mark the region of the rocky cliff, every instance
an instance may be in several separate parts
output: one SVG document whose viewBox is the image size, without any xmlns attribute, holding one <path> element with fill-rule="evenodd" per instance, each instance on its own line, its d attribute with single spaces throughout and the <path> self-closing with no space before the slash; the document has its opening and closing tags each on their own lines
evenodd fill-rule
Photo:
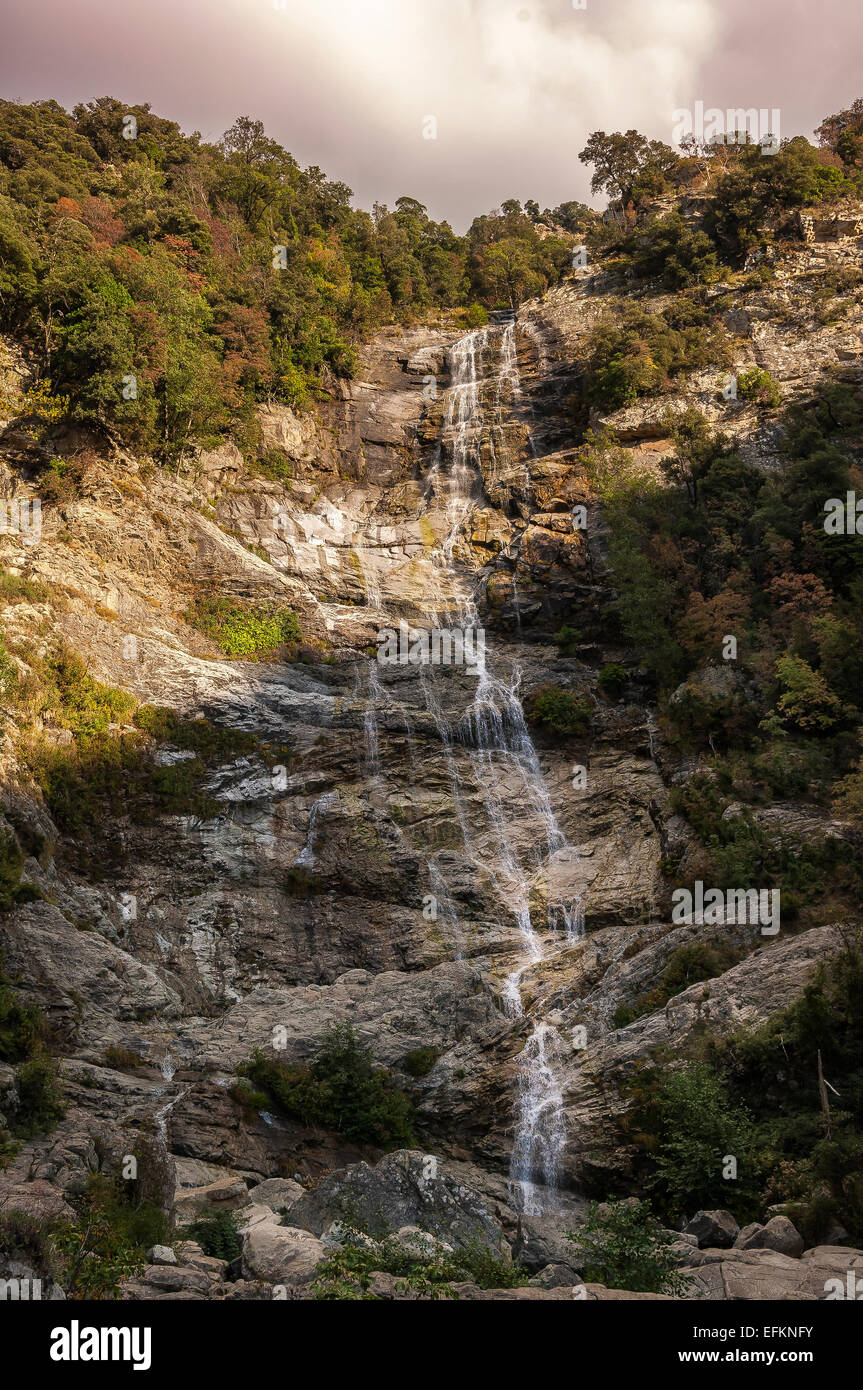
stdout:
<svg viewBox="0 0 863 1390">
<path fill-rule="evenodd" d="M 145 703 L 248 736 L 241 748 L 207 760 L 200 811 L 120 813 L 70 834 L 56 825 L 19 752 L 16 713 L 4 726 L 4 824 L 26 857 L 21 882 L 34 890 L 0 919 L 0 947 L 8 976 L 46 1015 L 58 1043 L 67 1112 L 51 1135 L 26 1141 L 0 1179 L 4 1201 L 43 1215 L 62 1210 L 107 1155 L 131 1153 L 138 1133 L 154 1136 L 181 1189 L 282 1178 L 302 1186 L 380 1152 L 236 1103 L 233 1070 L 258 1048 L 309 1063 L 333 1022 L 350 1021 L 377 1063 L 402 1076 L 416 1102 L 419 1145 L 496 1214 L 498 1236 L 524 1252 L 526 1231 L 551 1242 L 532 1267 L 555 1266 L 561 1221 L 589 1195 L 625 1191 L 633 1167 L 624 1127 L 632 1080 L 662 1046 L 674 1054 L 703 1026 L 720 1035 L 763 1021 L 799 997 L 818 963 L 839 948 L 836 922 L 774 940 L 751 928 L 732 967 L 621 1026 L 619 1013 L 654 986 L 673 952 L 718 930 L 672 923 L 664 860 L 695 850 L 692 828 L 672 811 L 668 792 L 696 769 L 656 726 L 648 679 L 606 620 L 614 595 L 603 514 L 582 467 L 578 429 L 588 331 L 629 292 L 620 276 L 587 268 L 507 321 L 462 336 L 447 328 L 386 329 L 364 349 L 359 375 L 306 415 L 272 404 L 259 412 L 268 459 L 282 463 L 279 482 L 249 468 L 234 445 L 190 457 L 174 473 L 78 436 L 58 438 L 55 453 L 75 470 L 75 490 L 44 506 L 40 544 L 0 537 L 3 567 L 36 586 L 0 611 L 5 636 L 45 653 L 58 638 L 83 657 L 92 677 Z M 767 368 L 788 398 L 806 401 L 826 367 L 863 381 L 863 310 L 852 298 L 838 319 L 816 314 L 816 276 L 860 262 L 860 225 L 832 226 L 804 223 L 768 286 L 743 277 L 716 286 L 735 369 Z M 776 414 L 721 394 L 722 362 L 678 378 L 673 396 L 628 406 L 602 419 L 645 471 L 672 451 L 665 414 L 694 403 L 766 471 L 776 464 Z M 187 617 L 202 593 L 292 608 L 303 630 L 298 659 L 283 664 L 230 660 Z M 486 633 L 486 668 L 377 663 L 378 633 L 479 626 Z M 589 702 L 590 720 L 563 742 L 524 721 L 532 698 L 551 685 Z M 26 436 L 6 430 L 2 479 L 6 497 L 32 495 L 41 461 Z M 246 1278 L 284 1282 L 272 1235 L 247 1257 Z M 627 671 L 626 690 L 613 699 L 597 679 L 610 661 Z M 165 740 L 149 756 L 169 770 L 193 755 Z M 577 613 L 580 638 L 571 656 L 551 639 Z M 327 1221 L 302 1209 L 289 1226 L 320 1238 Z M 781 802 L 762 809 L 792 832 L 801 810 Z M 418 1226 L 416 1203 L 405 1201 L 392 1222 Z M 425 1048 L 429 1066 L 408 1078 L 405 1060 Z M 207 1292 L 209 1274 L 197 1281 L 155 1287 Z M 61 749 L 68 736 L 47 722 L 43 738 Z M 16 1101 L 8 1067 L 4 1110 Z"/>
</svg>

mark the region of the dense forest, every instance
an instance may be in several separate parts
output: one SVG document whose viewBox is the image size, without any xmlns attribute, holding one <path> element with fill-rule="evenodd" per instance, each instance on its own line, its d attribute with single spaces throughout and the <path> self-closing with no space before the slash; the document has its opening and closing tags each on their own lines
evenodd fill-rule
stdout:
<svg viewBox="0 0 863 1390">
<path fill-rule="evenodd" d="M 383 324 L 457 311 L 468 326 L 481 325 L 494 305 L 510 306 L 556 282 L 569 263 L 572 234 L 591 214 L 576 202 L 547 212 L 513 201 L 475 220 L 466 237 L 431 219 L 419 200 L 402 196 L 392 210 L 376 203 L 372 213 L 353 209 L 348 186 L 328 180 L 318 167 L 302 168 L 255 120 L 240 117 L 215 147 L 144 108 L 104 97 L 67 113 L 53 100 L 26 106 L 0 102 L 0 327 L 27 343 L 37 381 L 31 399 L 35 412 L 109 427 L 131 443 L 172 458 L 194 442 L 251 430 L 254 402 L 271 399 L 302 407 L 327 389 L 327 380 L 355 372 L 357 342 Z"/>
</svg>

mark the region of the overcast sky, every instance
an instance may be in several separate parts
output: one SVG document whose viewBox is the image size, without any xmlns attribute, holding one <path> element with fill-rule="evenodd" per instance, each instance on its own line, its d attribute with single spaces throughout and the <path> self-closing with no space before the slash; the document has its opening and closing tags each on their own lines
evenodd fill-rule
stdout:
<svg viewBox="0 0 863 1390">
<path fill-rule="evenodd" d="M 863 95 L 863 11 L 860 0 L 590 0 L 579 10 L 573 0 L 283 0 L 3 0 L 0 95 L 21 100 L 54 97 L 66 107 L 105 94 L 132 103 L 149 101 L 155 111 L 215 140 L 240 113 L 254 116 L 305 165 L 318 163 L 330 177 L 348 182 L 362 207 L 409 193 L 462 232 L 472 217 L 511 197 L 535 197 L 543 207 L 571 198 L 589 199 L 589 175 L 576 158 L 590 131 L 635 128 L 670 142 L 673 109 L 693 106 L 780 108 L 782 135 L 811 132 L 824 116 Z M 423 139 L 424 120 L 437 120 L 437 139 Z"/>
</svg>

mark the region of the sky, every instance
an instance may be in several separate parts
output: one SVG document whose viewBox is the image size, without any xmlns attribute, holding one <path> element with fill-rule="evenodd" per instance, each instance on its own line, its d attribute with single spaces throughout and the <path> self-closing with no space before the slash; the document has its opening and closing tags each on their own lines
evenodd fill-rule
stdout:
<svg viewBox="0 0 863 1390">
<path fill-rule="evenodd" d="M 675 110 L 695 106 L 779 108 L 782 135 L 811 134 L 822 118 L 863 94 L 863 9 L 859 0 L 585 0 L 515 0 L 144 0 L 0 0 L 0 96 L 25 101 L 53 97 L 66 107 L 108 94 L 130 104 L 149 101 L 154 111 L 215 141 L 239 114 L 254 116 L 304 165 L 315 164 L 353 189 L 359 207 L 412 195 L 459 231 L 507 198 L 535 198 L 543 208 L 573 198 L 591 202 L 590 173 L 577 159 L 590 131 L 635 129 L 671 143 Z"/>
</svg>

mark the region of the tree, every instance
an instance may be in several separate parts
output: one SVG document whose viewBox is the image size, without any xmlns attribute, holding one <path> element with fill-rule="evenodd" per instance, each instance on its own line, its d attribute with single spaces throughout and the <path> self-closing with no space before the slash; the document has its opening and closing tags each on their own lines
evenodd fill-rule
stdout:
<svg viewBox="0 0 863 1390">
<path fill-rule="evenodd" d="M 639 195 L 651 196 L 663 191 L 667 183 L 667 177 L 681 162 L 673 148 L 659 141 L 647 139 L 633 128 L 623 133 L 617 132 L 610 134 L 600 131 L 592 132 L 585 147 L 579 154 L 580 162 L 594 166 L 590 189 L 593 193 L 606 192 L 612 200 L 619 201 L 624 209 Z"/>
<path fill-rule="evenodd" d="M 863 146 L 863 98 L 857 98 L 852 102 L 851 106 L 824 119 L 815 132 L 820 145 L 824 146 L 839 154 L 845 164 L 855 164 L 860 162 L 861 150 Z"/>
</svg>

